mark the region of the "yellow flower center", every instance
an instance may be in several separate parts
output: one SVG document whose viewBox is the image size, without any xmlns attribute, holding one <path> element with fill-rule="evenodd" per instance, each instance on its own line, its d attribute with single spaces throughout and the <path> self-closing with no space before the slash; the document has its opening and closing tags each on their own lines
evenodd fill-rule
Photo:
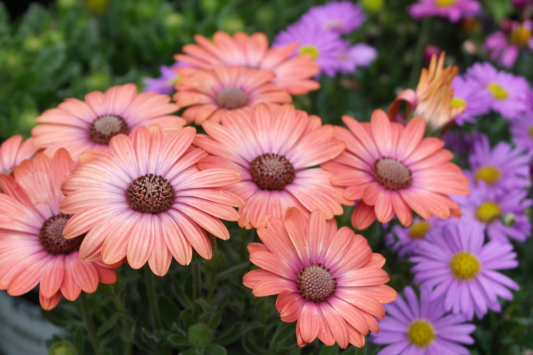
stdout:
<svg viewBox="0 0 533 355">
<path fill-rule="evenodd" d="M 407 337 L 410 343 L 420 348 L 425 348 L 429 346 L 432 342 L 436 336 L 434 330 L 432 326 L 429 322 L 421 320 L 414 320 L 410 325 L 407 332 Z"/>
<path fill-rule="evenodd" d="M 476 256 L 466 252 L 459 252 L 453 256 L 450 262 L 450 268 L 453 275 L 456 279 L 463 280 L 469 280 L 473 279 L 480 270 L 480 262 Z"/>
<path fill-rule="evenodd" d="M 499 100 L 503 100 L 508 98 L 508 92 L 502 87 L 496 84 L 492 83 L 490 84 L 488 84 L 488 88 L 491 93 L 493 94 L 494 98 L 495 98 Z"/>
<path fill-rule="evenodd" d="M 411 224 L 409 237 L 412 239 L 420 239 L 424 237 L 427 232 L 431 227 L 431 224 L 428 223 L 424 221 L 419 222 Z"/>
<path fill-rule="evenodd" d="M 491 201 L 487 201 L 487 202 L 482 203 L 478 208 L 476 212 L 476 216 L 478 220 L 484 223 L 490 223 L 493 219 L 501 214 L 501 210 L 500 206 L 496 203 Z"/>
<path fill-rule="evenodd" d="M 475 175 L 475 180 L 476 182 L 480 179 L 484 181 L 486 183 L 490 185 L 491 185 L 497 182 L 501 176 L 501 174 L 500 170 L 495 167 L 491 166 L 485 166 L 479 169 L 478 169 Z"/>
<path fill-rule="evenodd" d="M 462 108 L 460 107 L 465 107 L 467 105 L 465 101 L 463 99 L 457 98 L 452 98 L 451 103 L 450 101 L 450 106 L 456 108 L 454 107 Z"/>
<path fill-rule="evenodd" d="M 533 137 L 533 127 L 532 125 L 529 129 L 529 134 L 532 139 Z"/>
<path fill-rule="evenodd" d="M 511 44 L 517 45 L 522 47 L 527 45 L 528 41 L 531 36 L 532 35 L 531 30 L 527 29 L 523 24 L 518 27 L 514 29 L 512 31 L 509 39 Z"/>
<path fill-rule="evenodd" d="M 437 0 L 436 3 L 437 6 L 442 7 L 446 7 L 454 5 L 458 0 Z"/>
<path fill-rule="evenodd" d="M 312 59 L 316 59 L 319 55 L 319 52 L 317 48 L 313 46 L 308 45 L 306 46 L 302 46 L 300 49 L 299 53 L 302 54 L 306 54 L 310 55 Z"/>
<path fill-rule="evenodd" d="M 168 86 L 169 87 L 173 87 L 179 82 L 181 78 L 178 76 L 175 77 L 170 79 L 166 82 L 167 87 Z"/>
</svg>

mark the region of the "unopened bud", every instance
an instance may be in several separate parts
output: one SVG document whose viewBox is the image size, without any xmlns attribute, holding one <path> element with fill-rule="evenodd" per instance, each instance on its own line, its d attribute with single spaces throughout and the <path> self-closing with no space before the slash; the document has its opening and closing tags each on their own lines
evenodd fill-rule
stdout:
<svg viewBox="0 0 533 355">
<path fill-rule="evenodd" d="M 510 212 L 503 214 L 501 218 L 502 223 L 506 226 L 512 226 L 515 224 L 516 220 L 516 216 L 514 213 Z"/>
</svg>

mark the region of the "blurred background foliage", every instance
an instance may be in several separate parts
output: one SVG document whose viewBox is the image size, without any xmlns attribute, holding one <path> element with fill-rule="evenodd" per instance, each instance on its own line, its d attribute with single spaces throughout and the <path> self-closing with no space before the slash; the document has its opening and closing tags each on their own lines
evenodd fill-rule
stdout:
<svg viewBox="0 0 533 355">
<path fill-rule="evenodd" d="M 315 0 L 288 1 L 230 0 L 58 0 L 47 7 L 35 3 L 17 19 L 10 18 L 6 6 L 0 2 L 0 142 L 15 133 L 28 136 L 36 117 L 46 109 L 54 107 L 67 97 L 81 98 L 90 91 L 105 90 L 113 85 L 133 82 L 141 86 L 143 76 L 159 77 L 159 65 L 171 65 L 175 54 L 198 33 L 210 37 L 216 30 L 266 33 L 271 39 L 311 7 L 326 2 Z M 220 243 L 214 259 L 202 266 L 206 303 L 201 305 L 203 320 L 209 327 L 191 332 L 192 269 L 174 264 L 168 275 L 156 281 L 160 290 L 159 303 L 168 332 L 164 334 L 150 333 L 144 287 L 138 273 L 122 267 L 122 282 L 117 286 L 101 286 L 97 294 L 89 296 L 101 334 L 106 334 L 105 343 L 109 349 L 125 349 L 135 343 L 136 353 L 148 353 L 162 336 L 185 354 L 300 354 L 330 355 L 339 353 L 338 347 L 321 347 L 317 342 L 301 350 L 295 345 L 294 324 L 283 324 L 274 306 L 275 297 L 249 299 L 252 292 L 241 284 L 242 276 L 251 266 L 236 237 L 229 242 Z M 482 0 L 485 12 L 479 20 L 455 24 L 436 18 L 413 22 L 405 10 L 412 0 L 362 0 L 363 5 L 369 16 L 363 27 L 351 35 L 352 43 L 364 42 L 378 48 L 378 59 L 368 68 L 363 68 L 352 74 L 321 78 L 322 90 L 295 98 L 295 105 L 320 116 L 324 122 L 339 124 L 341 115 L 347 114 L 364 121 L 375 108 L 386 108 L 401 89 L 415 86 L 424 62 L 423 54 L 426 44 L 430 43 L 447 51 L 449 64 L 458 64 L 462 73 L 473 62 L 487 60 L 487 54 L 480 49 L 486 35 L 496 30 L 500 21 L 507 17 L 517 16 L 508 0 Z M 521 266 L 507 273 L 522 286 L 511 303 L 505 301 L 502 314 L 491 313 L 481 321 L 476 321 L 476 344 L 471 347 L 473 354 L 533 354 L 533 258 L 533 238 L 515 246 Z M 63 354 L 88 354 L 90 349 L 75 311 L 76 303 L 63 302 L 53 312 L 46 312 L 46 317 L 70 331 L 50 341 Z M 391 274 L 391 286 L 399 291 L 412 280 L 408 261 L 396 259 L 384 246 L 384 228 L 376 224 L 365 233 L 373 249 L 387 256 L 387 269 Z M 488 133 L 493 142 L 508 138 L 505 121 L 492 114 L 483 122 L 468 127 Z M 533 58 L 530 52 L 524 51 L 512 71 L 533 81 Z M 359 351 L 352 347 L 342 354 L 375 354 L 378 347 L 370 345 Z M 119 311 L 114 307 L 113 297 L 123 298 L 127 308 Z M 349 209 L 338 225 L 349 225 Z M 258 238 L 250 231 L 247 242 Z M 240 292 L 230 296 L 229 287 Z"/>
</svg>

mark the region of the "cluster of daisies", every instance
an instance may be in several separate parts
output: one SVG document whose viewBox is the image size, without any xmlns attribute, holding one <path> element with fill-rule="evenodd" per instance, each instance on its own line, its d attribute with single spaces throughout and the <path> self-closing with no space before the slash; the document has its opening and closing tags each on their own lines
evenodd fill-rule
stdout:
<svg viewBox="0 0 533 355">
<path fill-rule="evenodd" d="M 297 66 L 280 65 L 280 59 L 288 56 L 305 55 L 318 65 L 318 70 L 311 75 L 316 79 L 323 74 L 334 77 L 336 73 L 354 73 L 357 67 L 368 67 L 378 55 L 374 48 L 363 43 L 352 45 L 349 40 L 342 37 L 358 29 L 366 20 L 366 16 L 360 6 L 349 1 L 335 1 L 325 5 L 313 7 L 301 17 L 299 21 L 277 35 L 268 56 L 264 57 L 258 54 L 254 57 L 248 54 L 238 55 L 238 46 L 247 46 L 260 53 L 268 49 L 268 40 L 262 33 L 249 36 L 243 33 L 236 33 L 234 45 L 228 35 L 221 32 L 216 33 L 211 40 L 199 35 L 195 36 L 196 45 L 188 45 L 183 48 L 184 55 L 175 55 L 176 63 L 171 66 L 160 66 L 161 77 L 155 78 L 144 78 L 144 91 L 165 94 L 172 94 L 178 88 L 195 86 L 194 82 L 203 78 L 190 79 L 176 87 L 176 84 L 196 68 L 208 69 L 214 64 L 234 65 L 243 66 L 247 64 L 254 69 L 268 69 L 277 74 L 289 75 L 288 70 L 297 68 Z M 285 78 L 291 82 L 291 87 L 277 79 L 271 81 L 295 96 L 319 88 L 302 83 L 298 85 L 292 82 L 299 79 L 298 75 Z M 260 100 L 259 93 L 276 91 L 275 86 L 268 89 L 259 89 L 258 94 L 254 96 L 254 100 Z M 306 73 L 311 69 L 299 66 L 297 72 Z M 286 102 L 287 98 L 280 95 L 279 100 Z M 266 73 L 264 79 L 267 83 L 270 79 Z M 241 75 L 235 72 L 233 76 Z"/>
<path fill-rule="evenodd" d="M 213 253 L 212 236 L 228 241 L 230 234 L 224 221 L 236 222 L 243 229 L 256 229 L 261 243 L 249 243 L 250 261 L 258 267 L 244 276 L 243 282 L 257 297 L 278 295 L 276 307 L 283 322 L 297 322 L 296 335 L 300 347 L 319 338 L 324 344 L 362 347 L 370 330 L 373 343 L 388 345 L 380 353 L 468 354 L 462 344 L 471 344 L 474 326 L 465 322 L 500 309 L 498 298 L 511 299 L 518 285 L 498 271 L 518 266 L 510 239 L 523 242 L 529 235 L 529 162 L 533 152 L 531 91 L 525 79 L 501 72 L 486 63 L 476 64 L 460 77 L 457 67 L 445 66 L 445 55 L 434 56 L 415 90 L 404 90 L 386 111 L 375 110 L 367 123 L 343 116 L 345 127 L 323 125 L 319 117 L 294 108 L 291 96 L 319 89 L 317 75 L 354 70 L 357 64 L 349 59 L 350 45 L 339 36 L 354 30 L 365 18 L 358 7 L 347 2 L 337 2 L 310 10 L 270 46 L 266 35 L 216 32 L 211 40 L 199 35 L 175 57 L 178 64 L 169 70 L 167 78 L 146 82 L 153 90 L 139 94 L 135 85 L 129 84 L 87 94 L 83 100 L 69 99 L 39 116 L 31 138 L 23 142 L 18 135 L 0 145 L 0 288 L 17 297 L 38 286 L 42 308 L 53 309 L 63 297 L 73 302 L 82 292 L 93 293 L 100 283 L 115 283 L 115 268 L 126 262 L 133 270 L 147 265 L 155 275 L 165 276 L 173 259 L 187 266 L 195 255 L 209 260 Z M 412 261 L 419 297 L 413 288 L 406 287 L 402 298 L 389 286 L 384 257 L 372 251 L 366 239 L 347 227 L 338 228 L 334 218 L 353 206 L 351 225 L 361 231 L 376 221 L 385 224 L 397 219 L 402 226 L 394 226 L 386 242 L 401 256 Z M 481 133 L 460 141 L 469 145 L 468 171 L 463 172 L 438 136 L 454 123 L 471 122 L 491 108 L 511 121 L 515 147 L 503 142 L 493 147 Z M 476 2 L 436 0 L 436 6 L 452 7 Z M 324 52 L 322 46 L 336 46 Z M 335 52 L 337 58 L 322 55 Z"/>
<path fill-rule="evenodd" d="M 518 290 L 519 285 L 499 271 L 518 267 L 518 262 L 511 241 L 522 242 L 532 234 L 528 211 L 533 201 L 527 198 L 531 186 L 530 163 L 533 156 L 533 105 L 531 88 L 525 78 L 497 70 L 488 63 L 476 63 L 462 76 L 448 77 L 456 72 L 453 67 L 442 68 L 442 62 L 434 59 L 416 91 L 405 90 L 397 100 L 411 103 L 414 111 L 424 116 L 435 130 L 446 126 L 453 115 L 457 124 L 474 123 L 491 110 L 508 120 L 511 128 L 512 144 L 500 142 L 493 146 L 486 135 L 476 132 L 470 135 L 462 133 L 459 138 L 451 133 L 444 135 L 451 149 L 469 158 L 464 163 L 470 194 L 452 198 L 462 212 L 460 218 L 445 221 L 435 218 L 416 218 L 409 227 L 394 225 L 386 238 L 386 244 L 401 258 L 408 258 L 413 264 L 414 283 L 419 285 L 420 300 L 410 286 L 404 290 L 404 299 L 400 298 L 385 307 L 388 315 L 379 323 L 382 331 L 371 338 L 374 343 L 387 345 L 379 354 L 427 353 L 468 354 L 469 350 L 459 344 L 473 344 L 470 334 L 476 327 L 465 322 L 485 316 L 489 309 L 495 312 L 502 311 L 499 299 L 512 300 L 512 290 Z M 448 171 L 441 170 L 438 175 L 427 176 L 443 189 L 451 188 L 448 184 L 453 180 Z M 441 109 L 429 111 L 427 107 L 438 107 L 439 97 L 446 99 L 450 112 L 447 117 Z M 398 116 L 397 107 L 393 104 L 389 113 Z M 439 86 L 434 82 L 437 77 L 442 79 Z M 432 93 L 434 86 L 440 94 Z"/>
</svg>

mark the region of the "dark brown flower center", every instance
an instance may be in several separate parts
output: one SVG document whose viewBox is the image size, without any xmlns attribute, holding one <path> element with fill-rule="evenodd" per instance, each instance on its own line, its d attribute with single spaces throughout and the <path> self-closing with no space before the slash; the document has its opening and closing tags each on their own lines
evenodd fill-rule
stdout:
<svg viewBox="0 0 533 355">
<path fill-rule="evenodd" d="M 217 95 L 215 100 L 217 104 L 221 107 L 228 109 L 235 109 L 240 108 L 244 106 L 248 103 L 248 97 L 246 93 L 242 89 L 233 87 L 229 87 L 221 90 Z"/>
<path fill-rule="evenodd" d="M 384 157 L 375 162 L 373 174 L 376 180 L 387 189 L 395 191 L 409 187 L 412 182 L 412 173 L 403 163 L 391 158 Z"/>
<path fill-rule="evenodd" d="M 166 179 L 161 176 L 152 174 L 148 174 L 135 179 L 129 186 L 127 192 L 127 199 L 132 209 L 139 212 L 156 214 L 168 211 L 171 207 L 175 199 L 175 192 L 173 187 Z"/>
<path fill-rule="evenodd" d="M 295 177 L 295 171 L 293 166 L 288 159 L 279 155 L 266 153 L 254 159 L 251 164 L 251 170 L 252 180 L 261 188 L 265 190 L 283 190 L 285 186 L 291 183 Z"/>
<path fill-rule="evenodd" d="M 119 134 L 128 134 L 129 128 L 126 123 L 124 119 L 118 116 L 112 115 L 105 115 L 107 116 L 102 116 L 93 121 L 89 127 L 89 136 L 92 141 L 96 143 L 109 145 L 110 139 Z"/>
<path fill-rule="evenodd" d="M 78 250 L 86 234 L 70 239 L 65 239 L 63 235 L 63 228 L 71 217 L 71 215 L 59 214 L 50 218 L 44 222 L 40 230 L 39 240 L 41 244 L 47 252 L 53 255 L 68 254 L 74 251 Z"/>
<path fill-rule="evenodd" d="M 322 302 L 334 294 L 337 286 L 336 279 L 333 278 L 328 270 L 321 264 L 315 264 L 311 263 L 309 267 L 303 269 L 299 274 L 297 283 L 300 293 L 306 300 L 316 302 Z"/>
</svg>

